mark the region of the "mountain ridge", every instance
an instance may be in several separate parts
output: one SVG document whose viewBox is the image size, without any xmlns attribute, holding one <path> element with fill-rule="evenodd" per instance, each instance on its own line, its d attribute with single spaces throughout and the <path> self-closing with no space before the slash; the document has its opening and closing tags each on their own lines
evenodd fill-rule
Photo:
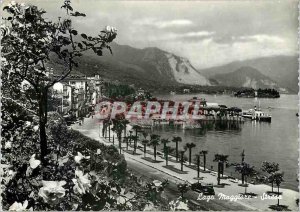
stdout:
<svg viewBox="0 0 300 212">
<path fill-rule="evenodd" d="M 201 73 L 205 76 L 212 79 L 214 75 L 219 74 L 223 74 L 233 72 L 240 68 L 244 66 L 250 66 L 258 70 L 263 74 L 271 79 L 275 82 L 281 87 L 286 88 L 293 93 L 298 93 L 298 69 L 299 65 L 298 60 L 298 56 L 296 55 L 286 56 L 288 55 L 278 55 L 276 56 L 264 57 L 247 60 L 241 61 L 236 61 L 223 65 L 213 67 L 204 69 L 201 69 Z"/>
</svg>

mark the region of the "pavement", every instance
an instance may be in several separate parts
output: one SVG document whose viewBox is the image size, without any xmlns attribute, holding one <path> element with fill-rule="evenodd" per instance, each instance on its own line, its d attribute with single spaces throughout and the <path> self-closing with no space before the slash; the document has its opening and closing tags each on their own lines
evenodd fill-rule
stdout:
<svg viewBox="0 0 300 212">
<path fill-rule="evenodd" d="M 267 191 L 271 191 L 271 186 L 263 184 L 256 185 L 250 184 L 247 188 L 247 192 L 256 194 L 257 195 L 250 198 L 244 198 L 236 200 L 236 197 L 240 197 L 245 191 L 244 187 L 239 186 L 242 182 L 239 180 L 225 179 L 221 179 L 221 183 L 226 185 L 223 187 L 214 187 L 215 195 L 209 200 L 203 197 L 197 200 L 199 193 L 189 191 L 187 194 L 187 198 L 191 198 L 194 202 L 199 204 L 199 210 L 255 210 L 263 211 L 270 210 L 268 206 L 277 204 L 277 199 L 271 197 L 267 195 Z M 187 172 L 184 174 L 180 174 L 164 167 L 166 162 L 158 156 L 157 159 L 163 161 L 159 163 L 153 163 L 142 158 L 145 156 L 141 150 L 137 149 L 138 156 L 122 151 L 130 169 L 131 169 L 136 173 L 147 178 L 160 180 L 165 179 L 169 179 L 170 185 L 168 189 L 170 190 L 170 194 L 174 193 L 176 189 L 176 183 L 186 181 L 190 183 L 194 183 L 198 181 L 193 178 L 197 176 L 197 171 L 188 167 L 184 166 L 183 170 Z M 107 145 L 113 145 L 108 140 L 100 136 L 100 132 L 102 132 L 102 124 L 95 118 L 85 118 L 85 119 L 82 125 L 75 124 L 71 126 L 71 128 L 78 131 L 87 136 Z M 288 210 L 297 211 L 300 210 L 296 204 L 296 199 L 299 198 L 299 192 L 288 189 L 280 189 L 281 194 L 280 205 L 288 206 Z M 213 171 L 206 173 L 201 172 L 199 176 L 204 178 L 200 182 L 204 184 L 210 184 L 217 185 L 217 173 Z M 168 164 L 180 170 L 180 163 L 175 163 L 170 160 Z M 117 147 L 118 143 L 115 135 L 115 144 Z M 153 157 L 152 154 L 147 154 L 147 157 Z M 122 144 L 123 149 L 125 149 L 126 144 Z M 153 150 L 149 147 L 147 147 L 148 150 Z M 275 192 L 278 188 L 274 188 Z M 111 136 L 114 134 L 111 131 Z"/>
</svg>

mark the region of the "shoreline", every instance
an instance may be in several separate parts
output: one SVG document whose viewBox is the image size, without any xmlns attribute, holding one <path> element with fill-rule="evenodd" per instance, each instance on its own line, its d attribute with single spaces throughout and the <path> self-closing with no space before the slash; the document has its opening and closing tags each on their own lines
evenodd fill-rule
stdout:
<svg viewBox="0 0 300 212">
<path fill-rule="evenodd" d="M 125 161 L 132 160 L 130 161 L 136 160 L 145 165 L 140 166 L 142 167 L 150 167 L 155 168 L 155 172 L 176 178 L 181 179 L 181 181 L 187 181 L 191 183 L 197 182 L 194 178 L 196 175 L 196 171 L 185 166 L 183 170 L 188 172 L 188 174 L 179 174 L 163 167 L 164 162 L 160 163 L 152 163 L 141 158 L 143 157 L 142 151 L 138 150 L 139 155 L 133 155 L 125 152 L 121 153 L 125 156 Z M 269 210 L 268 206 L 273 205 L 278 202 L 270 199 L 261 201 L 260 198 L 266 192 L 271 190 L 270 186 L 262 184 L 256 185 L 249 184 L 248 191 L 257 194 L 257 198 L 245 199 L 234 202 L 245 207 L 251 210 Z M 91 118 L 86 118 L 83 124 L 80 126 L 77 124 L 73 125 L 71 128 L 78 131 L 87 136 L 107 145 L 112 145 L 111 142 L 106 141 L 106 139 L 100 138 L 99 132 L 100 126 L 96 125 L 96 120 Z M 231 182 L 227 179 L 222 179 L 221 182 L 226 184 L 225 188 L 214 187 L 216 195 L 223 193 L 230 196 L 234 195 L 238 195 L 244 193 L 244 187 L 238 186 L 241 181 L 235 183 Z M 299 192 L 288 189 L 280 188 L 280 190 L 282 193 L 282 197 L 281 204 L 288 205 L 290 210 L 298 210 L 298 207 L 295 202 L 296 198 L 299 198 Z M 209 173 L 202 173 L 199 175 L 205 178 L 201 180 L 204 184 L 209 183 L 213 183 L 213 185 L 216 185 L 216 176 L 214 176 Z M 169 165 L 173 165 L 176 169 L 180 169 L 180 164 L 176 163 L 169 162 Z M 230 200 L 222 200 L 221 202 L 227 204 Z M 119 145 L 117 139 L 115 141 L 115 145 Z M 204 200 L 199 200 L 200 201 L 200 203 Z M 125 148 L 123 143 L 123 149 Z"/>
</svg>

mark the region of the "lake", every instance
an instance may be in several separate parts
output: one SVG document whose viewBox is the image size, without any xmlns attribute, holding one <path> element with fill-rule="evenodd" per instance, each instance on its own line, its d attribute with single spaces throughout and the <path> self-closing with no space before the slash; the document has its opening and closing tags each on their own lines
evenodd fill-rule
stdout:
<svg viewBox="0 0 300 212">
<path fill-rule="evenodd" d="M 209 102 L 223 104 L 229 107 L 236 106 L 244 110 L 252 108 L 260 104 L 262 110 L 272 114 L 272 123 L 267 123 L 248 120 L 237 126 L 210 126 L 206 129 L 199 129 L 187 130 L 166 126 L 154 127 L 153 132 L 171 140 L 173 136 L 180 136 L 184 140 L 178 145 L 182 147 L 189 142 L 194 142 L 197 146 L 192 150 L 194 155 L 202 150 L 208 150 L 207 161 L 207 167 L 212 167 L 216 170 L 217 165 L 213 160 L 215 154 L 224 154 L 229 155 L 229 162 L 241 162 L 241 152 L 245 149 L 245 161 L 259 170 L 263 161 L 267 161 L 279 163 L 281 169 L 284 173 L 285 182 L 282 183 L 282 187 L 298 190 L 298 182 L 296 181 L 298 172 L 298 137 L 299 133 L 298 126 L 298 118 L 296 114 L 298 111 L 298 95 L 282 95 L 277 99 L 266 99 L 240 98 L 232 97 L 227 95 L 185 94 L 183 95 L 156 95 L 160 99 L 178 101 L 183 101 L 188 100 L 195 96 L 204 98 Z M 227 168 L 224 172 L 230 175 L 237 176 L 233 168 Z M 169 145 L 174 147 L 175 143 L 171 142 Z"/>
</svg>

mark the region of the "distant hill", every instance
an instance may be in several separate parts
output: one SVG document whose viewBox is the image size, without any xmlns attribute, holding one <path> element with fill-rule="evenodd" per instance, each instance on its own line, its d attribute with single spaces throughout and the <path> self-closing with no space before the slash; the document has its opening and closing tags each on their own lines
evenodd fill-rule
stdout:
<svg viewBox="0 0 300 212">
<path fill-rule="evenodd" d="M 233 72 L 237 70 L 242 67 L 247 66 L 253 67 L 255 69 L 259 70 L 259 72 L 266 76 L 267 76 L 275 82 L 281 87 L 288 88 L 290 92 L 297 93 L 298 91 L 298 56 L 275 56 L 271 57 L 265 57 L 249 60 L 241 61 L 237 61 L 224 65 L 201 70 L 201 72 L 207 77 L 214 79 L 213 75 L 219 74 L 223 74 Z"/>
<path fill-rule="evenodd" d="M 78 71 L 89 76 L 96 74 L 100 74 L 102 77 L 113 80 L 117 80 L 124 83 L 145 87 L 170 86 L 176 86 L 184 84 L 195 85 L 210 85 L 210 81 L 194 68 L 187 59 L 175 55 L 157 48 L 149 48 L 139 49 L 124 45 L 114 43 L 111 45 L 113 56 L 107 51 L 100 57 L 90 52 L 87 53 L 80 59 L 79 64 Z"/>
<path fill-rule="evenodd" d="M 224 86 L 235 87 L 244 87 L 256 89 L 262 88 L 261 89 L 271 88 L 279 90 L 282 92 L 286 92 L 286 89 L 280 87 L 278 84 L 268 77 L 259 72 L 258 70 L 248 66 L 244 66 L 236 70 L 237 71 L 221 74 L 217 74 L 212 77 L 214 82 L 218 85 Z"/>
</svg>

